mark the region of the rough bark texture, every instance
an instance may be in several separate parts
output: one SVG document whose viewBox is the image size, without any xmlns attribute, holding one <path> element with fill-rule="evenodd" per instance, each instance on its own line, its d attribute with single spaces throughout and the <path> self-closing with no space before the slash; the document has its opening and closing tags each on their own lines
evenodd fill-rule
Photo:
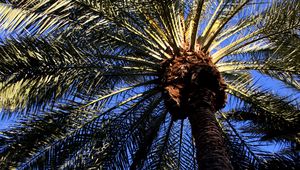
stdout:
<svg viewBox="0 0 300 170">
<path fill-rule="evenodd" d="M 229 170 L 233 169 L 228 157 L 221 130 L 215 117 L 214 113 L 223 107 L 226 100 L 226 95 L 225 91 L 226 85 L 218 70 L 212 62 L 208 54 L 205 54 L 199 50 L 195 52 L 182 52 L 180 55 L 173 58 L 162 63 L 162 80 L 161 84 L 164 91 L 164 98 L 165 104 L 172 116 L 173 120 L 189 118 L 192 128 L 192 134 L 195 140 L 197 151 L 197 159 L 200 170 Z"/>
<path fill-rule="evenodd" d="M 225 88 L 226 88 L 224 81 L 219 72 L 212 62 L 210 57 L 206 54 L 198 52 L 185 52 L 178 56 L 174 57 L 173 59 L 164 61 L 162 64 L 162 86 L 164 89 L 164 97 L 165 103 L 168 109 L 172 115 L 174 120 L 180 119 L 184 119 L 188 116 L 186 110 L 188 110 L 190 97 L 191 96 L 195 95 L 196 90 L 202 88 L 208 88 L 214 92 L 216 96 L 214 106 L 217 110 L 223 107 L 226 100 Z"/>
<path fill-rule="evenodd" d="M 190 100 L 190 105 L 188 117 L 191 124 L 192 130 L 192 134 L 195 140 L 196 147 L 197 153 L 197 159 L 199 170 L 232 170 L 233 168 L 229 159 L 223 139 L 221 130 L 216 119 L 214 115 L 215 110 L 213 106 L 215 101 L 215 93 L 208 89 L 197 89 L 197 95 L 193 95 Z"/>
</svg>

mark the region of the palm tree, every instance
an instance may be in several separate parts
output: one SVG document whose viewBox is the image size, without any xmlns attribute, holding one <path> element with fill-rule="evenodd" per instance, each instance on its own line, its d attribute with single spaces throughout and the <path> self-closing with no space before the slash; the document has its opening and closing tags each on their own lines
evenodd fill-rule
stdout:
<svg viewBox="0 0 300 170">
<path fill-rule="evenodd" d="M 2 131 L 0 135 L 0 167 L 26 169 L 30 168 L 47 169 L 53 168 L 70 169 L 83 168 L 120 169 L 262 169 L 281 168 L 285 166 L 299 167 L 299 117 L 298 99 L 281 95 L 259 86 L 257 79 L 260 75 L 268 76 L 280 81 L 297 94 L 300 89 L 299 34 L 300 22 L 299 18 L 300 2 L 296 0 L 156 0 L 108 0 L 104 1 L 90 0 L 6 0 L 2 0 L 0 8 L 0 27 L 3 37 L 0 48 L 0 95 L 3 118 L 14 116 L 19 122 L 10 129 Z M 289 143 L 285 153 L 268 154 L 257 150 L 257 142 L 252 139 Z M 251 122 L 241 130 L 241 124 L 235 122 L 240 120 Z M 226 103 L 227 99 L 234 106 L 222 110 Z"/>
</svg>

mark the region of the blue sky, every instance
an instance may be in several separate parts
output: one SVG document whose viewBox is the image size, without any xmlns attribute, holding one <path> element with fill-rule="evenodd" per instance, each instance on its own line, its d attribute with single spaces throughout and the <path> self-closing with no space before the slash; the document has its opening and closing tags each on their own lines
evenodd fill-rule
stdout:
<svg viewBox="0 0 300 170">
<path fill-rule="evenodd" d="M 13 119 L 2 119 L 4 120 L 0 120 L 0 131 L 8 128 L 14 121 Z"/>
</svg>

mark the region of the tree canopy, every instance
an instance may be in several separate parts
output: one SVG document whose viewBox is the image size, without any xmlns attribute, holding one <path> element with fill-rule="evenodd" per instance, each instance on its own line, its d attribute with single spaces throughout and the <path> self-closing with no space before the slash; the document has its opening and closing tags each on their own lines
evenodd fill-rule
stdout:
<svg viewBox="0 0 300 170">
<path fill-rule="evenodd" d="M 227 107 L 216 112 L 215 116 L 219 124 L 232 165 L 236 169 L 299 169 L 300 125 L 299 94 L 300 88 L 300 1 L 294 0 L 74 0 L 0 0 L 0 30 L 2 37 L 0 44 L 0 118 L 14 118 L 18 122 L 11 127 L 0 132 L 0 167 L 21 169 L 42 168 L 74 169 L 78 168 L 107 169 L 197 169 L 196 151 L 189 120 L 176 120 L 172 117 L 163 97 L 165 92 L 161 85 L 162 73 L 162 63 L 180 54 L 198 50 L 208 55 L 215 66 L 222 76 L 226 85 Z M 280 82 L 288 94 L 283 95 L 259 82 L 261 77 L 271 77 L 272 80 L 264 84 Z M 282 149 L 274 153 L 262 150 L 260 146 L 269 142 L 283 145 Z"/>
</svg>

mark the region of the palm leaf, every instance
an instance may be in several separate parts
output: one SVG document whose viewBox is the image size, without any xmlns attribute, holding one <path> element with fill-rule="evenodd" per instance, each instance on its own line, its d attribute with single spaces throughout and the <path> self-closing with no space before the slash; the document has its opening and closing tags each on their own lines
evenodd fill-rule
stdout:
<svg viewBox="0 0 300 170">
<path fill-rule="evenodd" d="M 191 126 L 187 120 L 175 121 L 165 105 L 163 93 L 164 88 L 161 82 L 165 61 L 197 52 L 209 55 L 228 85 L 227 90 L 232 106 L 215 115 L 219 122 L 233 164 L 236 169 L 277 169 L 290 167 L 297 169 L 299 138 L 299 111 L 298 100 L 272 93 L 270 89 L 264 89 L 256 84 L 258 74 L 252 74 L 256 71 L 281 81 L 287 86 L 299 91 L 299 2 L 295 0 L 290 1 L 226 0 L 162 0 L 78 0 L 74 1 L 66 0 L 14 0 L 2 1 L 0 5 L 0 30 L 5 30 L 0 48 L 0 105 L 2 117 L 20 116 L 18 122 L 10 129 L 1 131 L 0 140 L 0 166 L 5 168 L 32 169 L 45 169 L 49 168 L 66 169 L 197 169 L 196 150 L 191 131 Z M 287 146 L 277 153 L 262 152 L 259 147 L 266 141 L 278 142 Z M 241 122 L 246 122 L 243 127 L 239 126 Z"/>
</svg>

